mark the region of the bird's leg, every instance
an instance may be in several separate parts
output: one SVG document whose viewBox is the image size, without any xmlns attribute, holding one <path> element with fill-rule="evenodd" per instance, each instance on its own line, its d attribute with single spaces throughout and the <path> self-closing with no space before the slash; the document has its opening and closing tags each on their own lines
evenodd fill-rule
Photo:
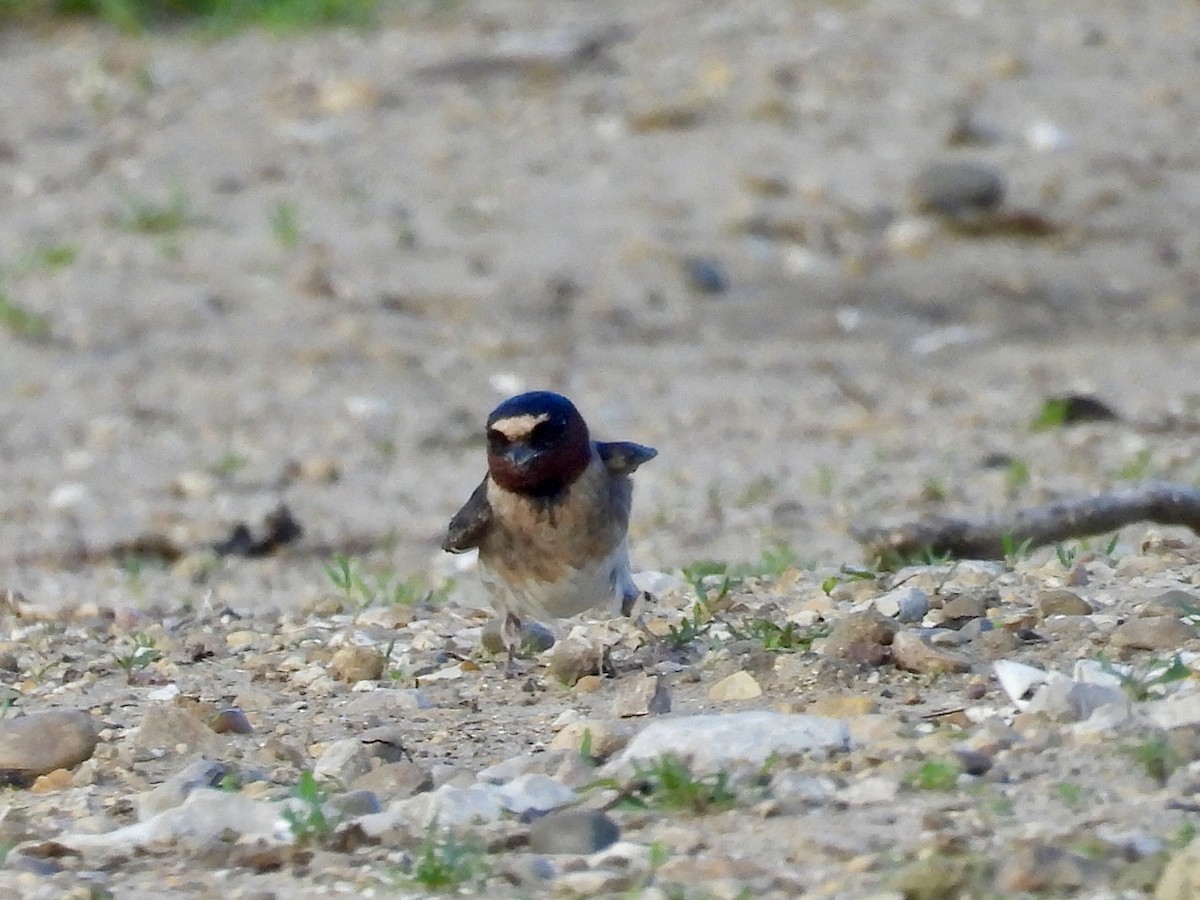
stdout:
<svg viewBox="0 0 1200 900">
<path fill-rule="evenodd" d="M 500 631 L 502 642 L 507 652 L 507 660 L 505 668 L 505 675 L 509 678 L 515 678 L 521 674 L 516 658 L 522 640 L 523 632 L 521 620 L 516 615 L 506 612 Z"/>
</svg>

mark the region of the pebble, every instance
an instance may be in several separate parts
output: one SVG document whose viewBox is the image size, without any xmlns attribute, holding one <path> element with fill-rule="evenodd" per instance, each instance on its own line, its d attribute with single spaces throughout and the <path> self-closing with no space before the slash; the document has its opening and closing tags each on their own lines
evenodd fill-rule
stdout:
<svg viewBox="0 0 1200 900">
<path fill-rule="evenodd" d="M 954 621 L 978 619 L 987 616 L 987 605 L 983 598 L 974 594 L 962 594 L 954 597 L 944 603 L 942 609 L 943 621 Z"/>
<path fill-rule="evenodd" d="M 1134 619 L 1117 626 L 1108 637 L 1113 647 L 1141 650 L 1173 651 L 1197 636 L 1195 628 L 1179 619 L 1162 616 Z"/>
<path fill-rule="evenodd" d="M 330 743 L 317 760 L 311 771 L 315 779 L 341 785 L 346 785 L 371 771 L 372 754 L 367 746 L 357 739 L 343 739 Z"/>
<path fill-rule="evenodd" d="M 529 847 L 532 852 L 551 855 L 568 854 L 591 854 L 608 848 L 619 840 L 620 830 L 616 822 L 604 812 L 599 810 L 572 809 L 551 812 L 534 821 L 529 834 Z"/>
<path fill-rule="evenodd" d="M 549 658 L 549 669 L 551 676 L 568 687 L 575 685 L 581 677 L 588 675 L 599 675 L 602 670 L 603 661 L 607 653 L 607 648 L 601 640 L 572 635 L 559 642 L 552 648 Z"/>
<path fill-rule="evenodd" d="M 733 701 L 754 699 L 762 695 L 762 689 L 757 680 L 749 673 L 745 671 L 740 671 L 727 676 L 710 687 L 707 694 L 709 699 L 717 701 Z"/>
<path fill-rule="evenodd" d="M 1073 591 L 1062 589 L 1053 589 L 1038 592 L 1036 601 L 1039 609 L 1044 617 L 1057 616 L 1083 616 L 1090 615 L 1094 610 L 1092 606 Z"/>
<path fill-rule="evenodd" d="M 1099 863 L 1053 845 L 1022 841 L 1006 849 L 1002 856 L 995 883 L 1000 891 L 1011 894 L 1072 891 L 1084 887 L 1090 879 L 1103 871 Z"/>
<path fill-rule="evenodd" d="M 688 285 L 692 289 L 698 292 L 708 294 L 721 294 L 728 291 L 730 284 L 730 279 L 725 269 L 720 262 L 710 258 L 700 257 L 688 257 L 683 260 L 683 267 Z"/>
<path fill-rule="evenodd" d="M 846 723 L 838 719 L 755 710 L 722 714 L 706 714 L 656 720 L 638 733 L 624 750 L 600 771 L 609 774 L 630 774 L 637 765 L 653 761 L 667 754 L 673 754 L 689 765 L 695 775 L 713 774 L 740 765 L 760 767 L 770 758 L 784 766 L 816 752 L 831 752 L 849 750 L 850 736 Z"/>
<path fill-rule="evenodd" d="M 822 652 L 826 656 L 855 663 L 874 666 L 881 665 L 888 657 L 887 645 L 891 644 L 898 629 L 897 623 L 872 610 L 852 613 L 837 621 L 825 641 Z"/>
<path fill-rule="evenodd" d="M 937 162 L 928 165 L 917 174 L 909 188 L 914 207 L 921 212 L 933 212 L 951 216 L 960 216 L 992 211 L 998 208 L 1004 200 L 1006 186 L 1004 176 L 993 167 L 980 163 L 965 161 Z"/>
<path fill-rule="evenodd" d="M 228 707 L 220 711 L 210 724 L 210 728 L 216 733 L 221 734 L 227 733 L 242 734 L 249 734 L 254 730 L 248 719 L 242 710 L 236 707 Z"/>
<path fill-rule="evenodd" d="M 9 773 L 22 781 L 60 769 L 70 769 L 91 757 L 97 746 L 98 730 L 92 717 L 85 711 L 58 709 L 30 713 L 22 716 L 0 719 L 0 772 Z"/>
<path fill-rule="evenodd" d="M 579 798 L 575 791 L 546 775 L 537 773 L 528 773 L 517 777 L 495 789 L 504 808 L 522 818 L 534 813 L 545 813 L 555 809 L 574 804 Z"/>
<path fill-rule="evenodd" d="M 354 779 L 348 786 L 354 789 L 367 789 L 390 800 L 410 797 L 433 788 L 433 779 L 431 773 L 420 765 L 409 760 L 402 760 L 397 762 L 385 763 Z"/>
<path fill-rule="evenodd" d="M 581 752 L 586 748 L 589 755 L 604 760 L 626 747 L 634 734 L 634 729 L 631 723 L 590 719 L 571 723 L 564 727 L 550 742 L 550 750 L 560 749 Z"/>
<path fill-rule="evenodd" d="M 215 855 L 217 859 L 228 857 L 238 837 L 274 844 L 291 839 L 280 834 L 279 828 L 281 816 L 279 804 L 254 800 L 239 793 L 197 788 L 181 806 L 169 808 L 147 820 L 100 834 L 70 833 L 59 835 L 55 841 L 78 851 L 91 851 L 111 855 L 123 855 L 156 845 L 175 844 L 179 850 L 194 853 L 206 851 Z"/>
<path fill-rule="evenodd" d="M 1155 889 L 1154 896 L 1155 900 L 1200 900 L 1200 842 L 1193 842 L 1172 855 Z"/>
<path fill-rule="evenodd" d="M 362 681 L 376 681 L 382 676 L 385 663 L 383 655 L 377 648 L 354 645 L 345 645 L 337 650 L 329 664 L 331 673 L 340 681 L 353 684 Z"/>
<path fill-rule="evenodd" d="M 905 585 L 877 597 L 873 602 L 874 609 L 882 615 L 904 623 L 919 622 L 929 610 L 929 598 L 927 593 L 919 587 Z"/>
<path fill-rule="evenodd" d="M 555 634 L 550 628 L 534 620 L 522 619 L 521 652 L 535 655 L 550 649 L 556 642 Z M 507 652 L 501 634 L 501 621 L 499 617 L 492 617 L 483 627 L 480 639 L 481 644 L 488 652 L 499 655 Z"/>
<path fill-rule="evenodd" d="M 959 673 L 971 671 L 973 660 L 964 654 L 931 644 L 921 635 L 914 631 L 901 631 L 895 635 L 892 645 L 892 656 L 896 666 L 903 670 L 921 674 L 944 673 Z"/>
<path fill-rule="evenodd" d="M 201 758 L 191 763 L 171 776 L 151 790 L 141 795 L 137 801 L 138 821 L 145 821 L 166 810 L 181 805 L 191 793 L 200 788 L 217 788 L 222 780 L 233 770 L 223 762 Z"/>
<path fill-rule="evenodd" d="M 619 682 L 612 706 L 612 714 L 618 718 L 624 718 L 664 714 L 670 712 L 671 706 L 670 694 L 661 677 L 654 675 L 629 676 Z"/>
<path fill-rule="evenodd" d="M 135 746 L 142 751 L 154 752 L 164 750 L 215 754 L 223 744 L 221 738 L 204 722 L 177 705 L 165 703 L 152 703 L 147 707 L 134 737 Z"/>
</svg>

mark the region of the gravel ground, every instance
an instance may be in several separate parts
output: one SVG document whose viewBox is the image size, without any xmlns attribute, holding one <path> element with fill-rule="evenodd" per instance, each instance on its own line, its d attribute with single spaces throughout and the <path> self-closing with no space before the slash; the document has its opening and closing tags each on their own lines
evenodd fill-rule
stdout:
<svg viewBox="0 0 1200 900">
<path fill-rule="evenodd" d="M 410 896 L 432 891 L 437 867 L 487 896 L 640 892 L 644 896 L 1142 896 L 1189 897 L 1200 861 L 1187 847 L 1198 809 L 1200 544 L 1188 531 L 1143 525 L 994 562 L 869 571 L 849 528 L 931 515 L 992 513 L 1153 478 L 1198 484 L 1200 245 L 1196 4 L 934 2 L 566 5 L 525 1 L 413 6 L 372 34 L 125 39 L 83 28 L 0 37 L 0 288 L 0 597 L 6 596 L 0 657 L 9 714 L 0 724 L 0 839 L 9 849 L 0 888 L 20 896 Z M 634 568 L 659 598 L 643 622 L 569 625 L 528 678 L 508 680 L 479 643 L 487 615 L 472 575 L 436 550 L 441 530 L 482 474 L 482 419 L 503 395 L 539 386 L 570 394 L 600 436 L 652 444 L 661 455 L 636 474 Z M 255 559 L 212 552 L 242 522 L 254 530 L 283 502 L 304 533 Z M 1034 430 L 1046 399 L 1073 394 L 1100 397 L 1116 418 Z M 744 740 L 712 741 L 705 713 L 754 713 Z M 637 749 L 666 721 L 681 773 Z M 340 554 L 362 581 L 342 591 L 325 570 Z"/>
</svg>

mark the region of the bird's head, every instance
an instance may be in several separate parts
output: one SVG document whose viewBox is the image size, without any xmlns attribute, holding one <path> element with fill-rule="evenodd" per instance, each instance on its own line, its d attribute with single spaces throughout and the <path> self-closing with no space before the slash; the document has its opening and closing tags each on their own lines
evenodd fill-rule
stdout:
<svg viewBox="0 0 1200 900">
<path fill-rule="evenodd" d="M 535 496 L 552 496 L 568 486 L 585 470 L 591 459 L 591 444 L 586 424 L 576 408 L 566 397 L 547 391 L 534 391 L 515 396 L 501 403 L 488 417 L 486 433 L 489 471 L 493 480 L 501 487 L 514 492 Z"/>
</svg>

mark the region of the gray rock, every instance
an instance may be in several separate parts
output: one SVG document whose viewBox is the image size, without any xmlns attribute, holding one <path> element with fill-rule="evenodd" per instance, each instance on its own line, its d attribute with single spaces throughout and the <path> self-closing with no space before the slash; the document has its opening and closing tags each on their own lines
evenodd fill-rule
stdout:
<svg viewBox="0 0 1200 900">
<path fill-rule="evenodd" d="M 348 819 L 381 812 L 383 807 L 378 797 L 373 791 L 366 789 L 354 789 L 331 797 L 324 805 L 325 815 L 332 820 Z"/>
<path fill-rule="evenodd" d="M 138 798 L 138 821 L 145 821 L 167 809 L 179 806 L 191 793 L 200 788 L 217 788 L 222 780 L 232 771 L 231 767 L 221 762 L 202 758 L 193 762 L 174 774 L 150 791 L 143 794 Z"/>
<path fill-rule="evenodd" d="M 1200 598 L 1187 591 L 1176 589 L 1171 589 L 1157 595 L 1147 602 L 1140 612 L 1140 616 L 1162 616 L 1183 617 L 1195 614 L 1200 607 Z"/>
<path fill-rule="evenodd" d="M 359 741 L 366 745 L 372 756 L 382 760 L 386 763 L 393 763 L 410 758 L 404 744 L 405 736 L 403 729 L 393 726 L 382 726 L 369 729 L 359 735 Z"/>
<path fill-rule="evenodd" d="M 313 777 L 319 781 L 332 782 L 341 786 L 346 786 L 370 772 L 372 767 L 371 761 L 373 756 L 370 746 L 357 739 L 346 739 L 332 742 L 323 752 L 313 767 Z"/>
<path fill-rule="evenodd" d="M 385 661 L 382 653 L 376 647 L 360 646 L 347 644 L 337 650 L 330 661 L 329 668 L 334 677 L 341 681 L 352 684 L 361 681 L 377 681 L 382 675 Z"/>
<path fill-rule="evenodd" d="M 824 644 L 823 654 L 828 657 L 865 665 L 881 665 L 889 656 L 886 647 L 891 644 L 898 627 L 897 623 L 873 611 L 852 613 L 835 622 L 831 631 Z"/>
<path fill-rule="evenodd" d="M 602 641 L 575 636 L 571 636 L 556 644 L 551 651 L 549 661 L 549 671 L 554 678 L 566 686 L 574 686 L 584 675 L 597 675 L 601 673 L 605 657 L 607 656 L 607 647 Z"/>
<path fill-rule="evenodd" d="M 521 653 L 531 655 L 539 654 L 553 647 L 556 641 L 554 631 L 534 620 L 522 619 Z M 500 654 L 507 652 L 501 634 L 501 621 L 499 617 L 493 617 L 482 627 L 481 644 L 489 653 Z"/>
<path fill-rule="evenodd" d="M 910 185 L 911 200 L 919 212 L 933 212 L 951 216 L 960 216 L 995 211 L 1004 200 L 1006 185 L 1004 176 L 991 166 L 973 162 L 957 161 L 931 163 L 919 172 Z"/>
<path fill-rule="evenodd" d="M 429 771 L 411 760 L 401 760 L 393 763 L 386 763 L 354 779 L 349 785 L 353 790 L 366 789 L 389 800 L 404 798 L 432 789 L 434 779 Z"/>
<path fill-rule="evenodd" d="M 1053 672 L 1047 683 L 1037 690 L 1027 708 L 1027 712 L 1044 714 L 1052 719 L 1073 722 L 1087 720 L 1097 709 L 1111 704 L 1127 708 L 1130 700 L 1122 689 L 1111 686 L 1079 682 Z"/>
<path fill-rule="evenodd" d="M 575 791 L 563 785 L 546 775 L 532 773 L 520 776 L 495 789 L 504 808 L 517 815 L 523 817 L 533 813 L 545 813 L 577 802 L 579 798 Z"/>
<path fill-rule="evenodd" d="M 532 852 L 552 855 L 563 854 L 591 854 L 607 848 L 616 842 L 620 835 L 620 828 L 613 819 L 601 810 L 572 810 L 553 811 L 534 821 L 529 834 L 529 845 Z"/>
<path fill-rule="evenodd" d="M 78 851 L 106 854 L 127 854 L 152 845 L 171 844 L 188 851 L 199 852 L 228 847 L 231 835 L 259 840 L 276 845 L 291 843 L 292 837 L 281 817 L 281 804 L 253 800 L 243 794 L 198 788 L 179 806 L 168 809 L 145 821 L 101 834 L 62 834 L 55 841 Z"/>
<path fill-rule="evenodd" d="M 876 598 L 873 602 L 873 608 L 882 615 L 896 620 L 902 623 L 912 623 L 921 621 L 929 610 L 929 598 L 925 591 L 915 586 L 906 585 L 888 592 Z"/>
<path fill-rule="evenodd" d="M 22 716 L 0 720 L 0 772 L 15 780 L 25 780 L 59 769 L 70 769 L 91 757 L 98 742 L 98 733 L 94 720 L 84 711 L 61 709 L 30 713 Z"/>
<path fill-rule="evenodd" d="M 978 619 L 987 615 L 987 605 L 982 597 L 970 593 L 956 596 L 945 602 L 942 608 L 943 620 L 950 622 Z"/>
<path fill-rule="evenodd" d="M 613 702 L 612 712 L 615 717 L 623 718 L 670 713 L 671 705 L 670 693 L 660 677 L 655 675 L 642 675 L 623 678 L 618 686 Z"/>
<path fill-rule="evenodd" d="M 1200 842 L 1193 842 L 1172 855 L 1156 887 L 1154 895 L 1155 900 L 1200 900 Z"/>
<path fill-rule="evenodd" d="M 394 832 L 410 833 L 423 830 L 436 820 L 441 827 L 454 827 L 495 822 L 500 819 L 505 811 L 498 787 L 491 785 L 474 785 L 464 788 L 446 784 L 432 791 L 392 803 L 381 813 L 362 816 L 355 821 L 367 836 L 379 838 Z"/>
<path fill-rule="evenodd" d="M 996 886 L 1006 894 L 1017 894 L 1073 891 L 1085 886 L 1092 879 L 1102 876 L 1105 870 L 1099 863 L 1054 845 L 1022 841 L 1004 850 L 999 870 L 996 875 Z"/>
<path fill-rule="evenodd" d="M 1094 611 L 1093 606 L 1073 592 L 1065 589 L 1054 589 L 1039 592 L 1037 596 L 1037 603 L 1043 617 L 1060 616 L 1084 616 L 1089 615 Z"/>
<path fill-rule="evenodd" d="M 641 731 L 618 756 L 600 770 L 605 775 L 629 775 L 639 765 L 643 766 L 669 754 L 676 756 L 697 775 L 713 774 L 740 766 L 760 767 L 770 758 L 784 766 L 814 753 L 848 750 L 851 744 L 849 729 L 844 721 L 820 716 L 798 715 L 757 710 L 724 714 L 709 714 L 657 720 Z"/>
<path fill-rule="evenodd" d="M 216 754 L 224 744 L 224 740 L 205 723 L 184 709 L 169 703 L 153 703 L 147 707 L 134 738 L 135 746 L 142 751 L 155 751 L 168 750 L 206 754 Z"/>
<path fill-rule="evenodd" d="M 902 631 L 895 635 L 892 645 L 892 657 L 897 667 L 906 671 L 922 674 L 945 672 L 954 673 L 969 672 L 973 664 L 972 659 L 964 654 L 931 644 L 920 634 L 914 631 Z"/>
<path fill-rule="evenodd" d="M 1195 628 L 1179 619 L 1163 616 L 1135 619 L 1124 623 L 1116 627 L 1110 635 L 1109 640 L 1114 647 L 1141 650 L 1174 650 L 1196 637 Z"/>
</svg>

